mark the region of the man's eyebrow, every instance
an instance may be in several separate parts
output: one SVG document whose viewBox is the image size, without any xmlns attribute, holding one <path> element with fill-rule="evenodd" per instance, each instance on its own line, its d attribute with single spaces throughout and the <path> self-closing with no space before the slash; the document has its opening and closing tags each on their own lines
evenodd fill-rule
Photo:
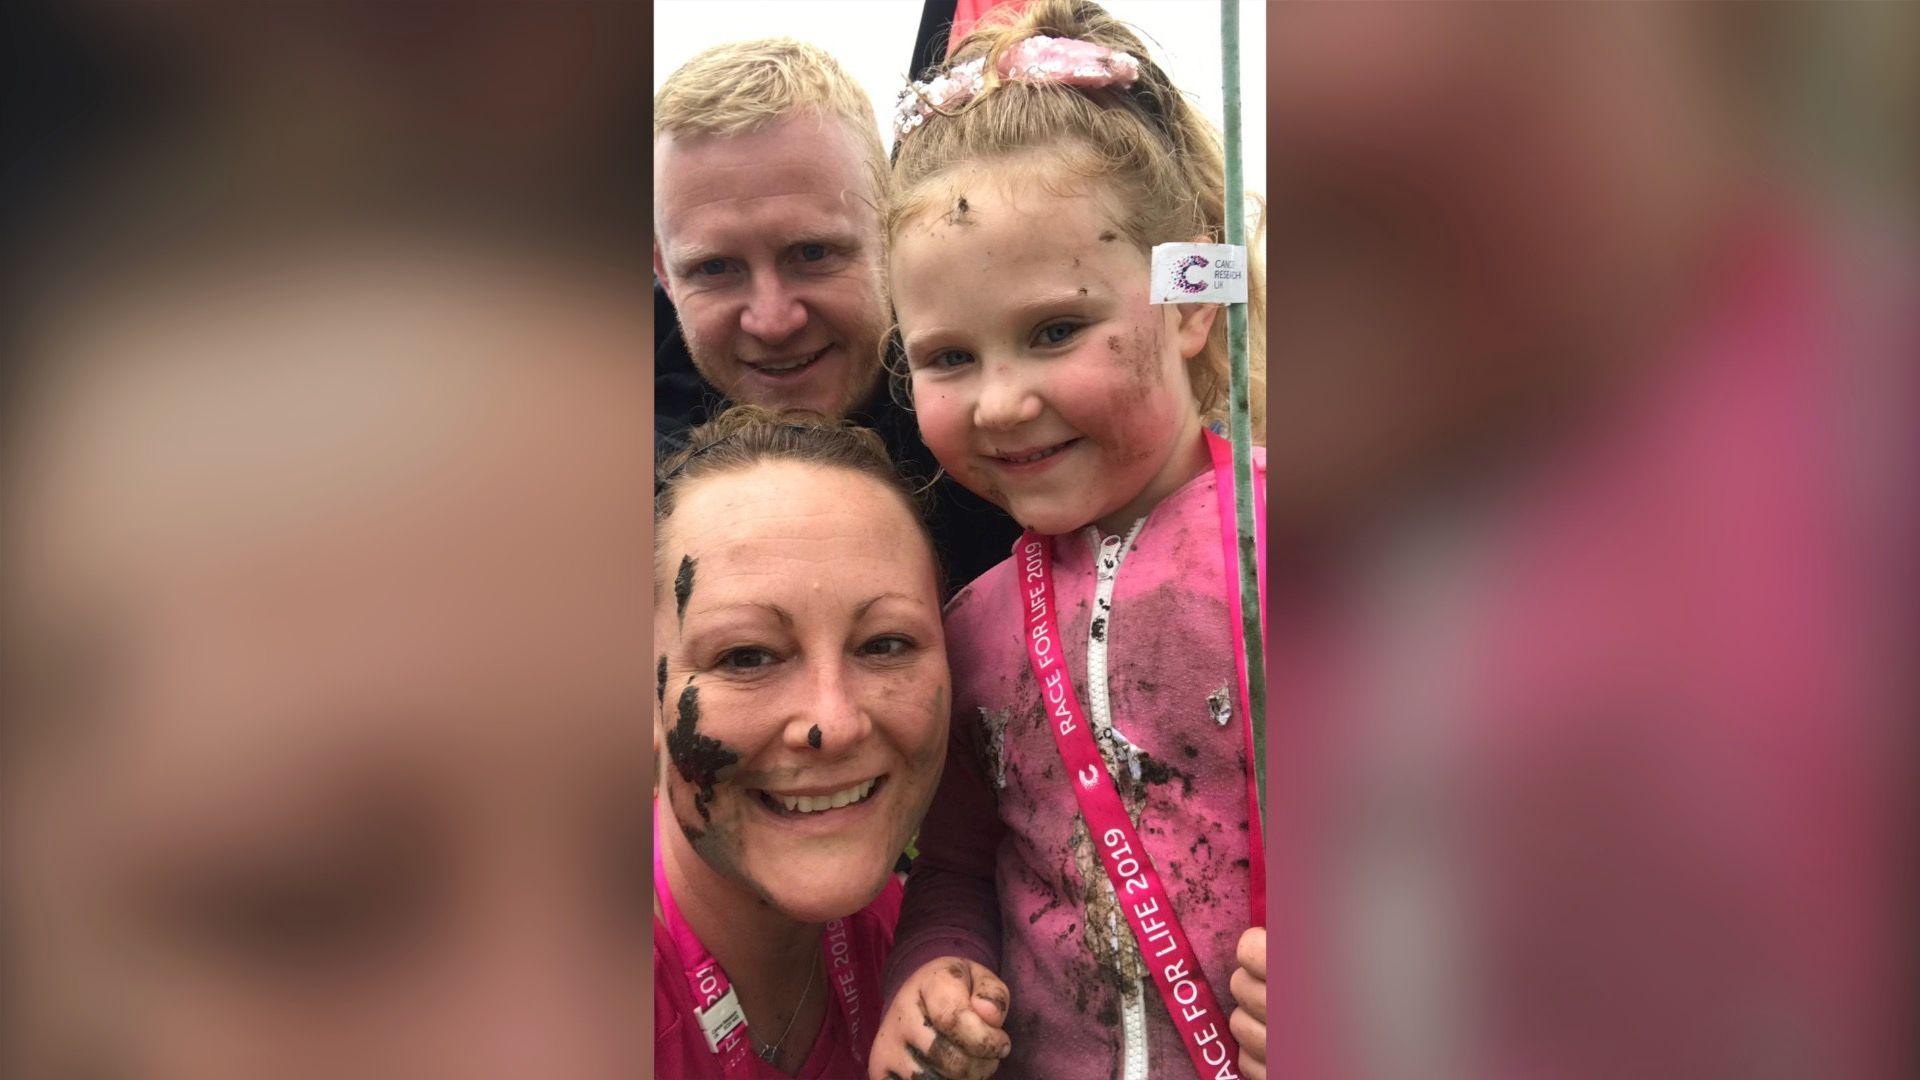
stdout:
<svg viewBox="0 0 1920 1080">
<path fill-rule="evenodd" d="M 804 232 L 782 240 L 780 250 L 787 251 L 804 246 L 816 244 L 849 250 L 864 249 L 860 233 L 856 230 L 820 230 Z M 714 259 L 724 259 L 734 257 L 722 249 L 705 245 L 691 245 L 677 246 L 669 244 L 664 246 L 666 262 L 677 269 L 689 268 Z"/>
<path fill-rule="evenodd" d="M 699 264 L 715 258 L 727 258 L 724 253 L 714 248 L 693 245 L 681 246 L 667 245 L 667 262 L 677 267 L 685 267 Z"/>
<path fill-rule="evenodd" d="M 847 247 L 859 246 L 860 234 L 855 230 L 810 230 L 796 235 L 787 242 L 786 246 L 790 248 L 810 244 L 826 244 Z"/>
</svg>

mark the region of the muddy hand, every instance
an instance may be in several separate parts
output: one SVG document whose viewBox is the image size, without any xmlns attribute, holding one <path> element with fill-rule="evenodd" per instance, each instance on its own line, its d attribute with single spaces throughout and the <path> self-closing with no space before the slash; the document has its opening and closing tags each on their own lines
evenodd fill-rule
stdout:
<svg viewBox="0 0 1920 1080">
<path fill-rule="evenodd" d="M 1244 1080 L 1266 1080 L 1267 969 L 1266 958 L 1266 930 L 1256 927 L 1246 931 L 1239 940 L 1236 958 L 1237 967 L 1230 979 L 1230 991 L 1237 1005 L 1230 1019 L 1229 1027 L 1240 1047 L 1240 1072 Z"/>
<path fill-rule="evenodd" d="M 881 1024 L 869 1060 L 869 1080 L 983 1080 L 993 1074 L 1012 1047 L 1004 1028 L 1009 1001 L 1006 985 L 987 968 L 959 958 L 945 957 L 927 963 L 913 973 L 897 992 Z"/>
</svg>

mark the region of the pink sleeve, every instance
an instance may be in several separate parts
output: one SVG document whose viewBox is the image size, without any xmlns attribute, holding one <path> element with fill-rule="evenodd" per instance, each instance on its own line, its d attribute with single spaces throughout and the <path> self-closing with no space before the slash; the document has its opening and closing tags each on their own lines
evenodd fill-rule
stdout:
<svg viewBox="0 0 1920 1080">
<path fill-rule="evenodd" d="M 888 961 L 883 996 L 889 1003 L 905 978 L 926 962 L 944 956 L 960 956 L 998 971 L 1001 937 L 999 906 L 995 886 L 996 855 L 1005 828 L 998 817 L 997 801 L 981 770 L 978 723 L 956 716 L 940 783 L 918 839 L 919 856 L 911 868 L 893 950 Z"/>
</svg>

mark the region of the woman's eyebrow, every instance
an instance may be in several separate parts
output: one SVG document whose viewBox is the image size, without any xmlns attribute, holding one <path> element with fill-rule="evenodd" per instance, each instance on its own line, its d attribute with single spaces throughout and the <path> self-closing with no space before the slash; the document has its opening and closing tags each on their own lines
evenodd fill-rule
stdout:
<svg viewBox="0 0 1920 1080">
<path fill-rule="evenodd" d="M 907 594 L 896 592 L 885 592 L 868 598 L 855 607 L 854 612 L 856 619 L 864 616 L 872 606 L 884 599 L 897 599 L 920 606 L 925 606 L 923 601 Z"/>
<path fill-rule="evenodd" d="M 710 606 L 704 608 L 703 614 L 710 616 L 719 613 L 739 609 L 747 609 L 768 612 L 779 621 L 782 626 L 791 627 L 794 623 L 794 618 L 786 609 L 777 604 L 766 601 L 741 601 Z"/>
</svg>

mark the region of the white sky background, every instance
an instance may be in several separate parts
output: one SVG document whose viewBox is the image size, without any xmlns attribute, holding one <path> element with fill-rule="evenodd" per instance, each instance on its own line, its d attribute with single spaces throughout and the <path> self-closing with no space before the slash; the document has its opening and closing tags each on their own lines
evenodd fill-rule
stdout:
<svg viewBox="0 0 1920 1080">
<path fill-rule="evenodd" d="M 728 41 L 785 35 L 814 43 L 832 54 L 870 92 L 886 146 L 892 148 L 891 120 L 899 91 L 905 85 L 923 5 L 921 0 L 655 0 L 654 91 L 674 69 L 703 49 Z M 1219 9 L 1214 0 L 1102 0 L 1104 8 L 1140 32 L 1154 58 L 1217 127 L 1223 123 Z M 1247 191 L 1265 194 L 1266 132 L 1266 4 L 1261 0 L 1241 0 L 1240 15 L 1243 176 Z"/>
</svg>

